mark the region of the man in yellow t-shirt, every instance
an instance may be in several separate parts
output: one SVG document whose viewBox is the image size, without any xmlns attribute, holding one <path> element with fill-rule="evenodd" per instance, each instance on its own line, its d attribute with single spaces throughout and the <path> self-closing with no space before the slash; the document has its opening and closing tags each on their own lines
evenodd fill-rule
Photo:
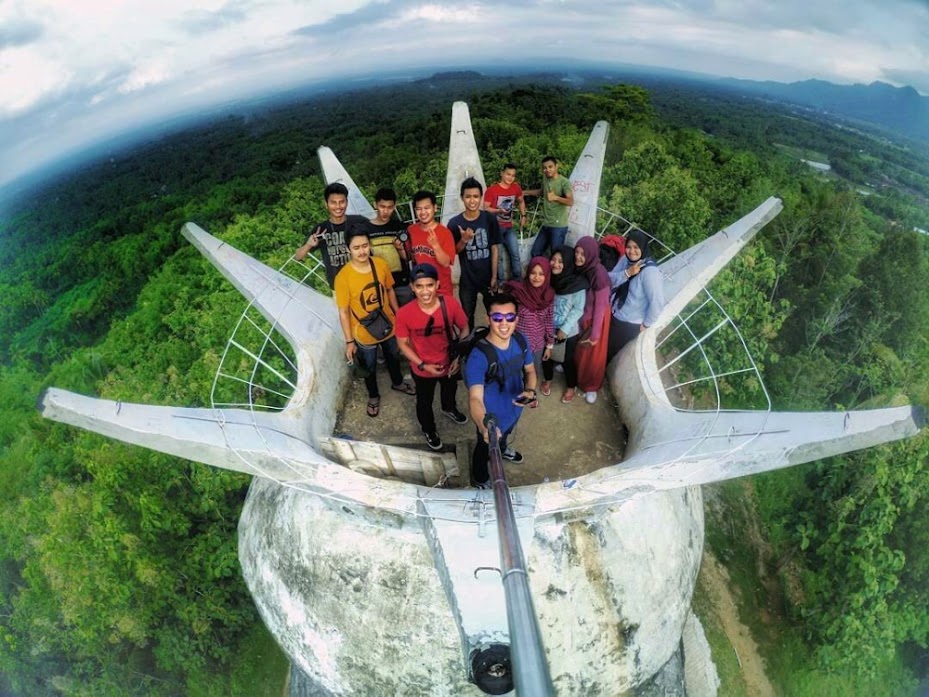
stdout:
<svg viewBox="0 0 929 697">
<path fill-rule="evenodd" d="M 349 253 L 349 262 L 344 265 L 334 279 L 334 290 L 342 329 L 346 344 L 345 355 L 350 366 L 357 360 L 365 373 L 365 383 L 368 393 L 367 414 L 372 417 L 379 416 L 380 398 L 376 377 L 376 359 L 378 346 L 382 346 L 393 389 L 411 395 L 415 395 L 415 389 L 412 384 L 404 381 L 400 366 L 399 351 L 392 327 L 385 338 L 373 337 L 361 321 L 371 313 L 380 310 L 393 326 L 397 304 L 397 299 L 393 288 L 394 282 L 389 266 L 385 260 L 371 255 L 370 242 L 366 231 L 360 227 L 355 228 L 349 227 L 345 233 L 345 244 Z"/>
</svg>

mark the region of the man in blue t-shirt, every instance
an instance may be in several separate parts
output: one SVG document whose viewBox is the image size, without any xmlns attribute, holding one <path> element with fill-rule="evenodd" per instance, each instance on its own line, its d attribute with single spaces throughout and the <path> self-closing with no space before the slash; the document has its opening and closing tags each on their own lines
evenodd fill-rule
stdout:
<svg viewBox="0 0 929 697">
<path fill-rule="evenodd" d="M 518 304 L 512 295 L 503 293 L 492 296 L 488 315 L 490 322 L 488 335 L 483 341 L 488 343 L 496 359 L 491 363 L 480 346 L 475 346 L 467 358 L 464 377 L 469 389 L 469 410 L 478 430 L 477 442 L 472 457 L 472 480 L 478 488 L 490 488 L 488 469 L 489 449 L 488 442 L 489 436 L 484 420 L 486 414 L 493 414 L 500 434 L 500 446 L 503 458 L 514 463 L 523 462 L 523 455 L 506 445 L 507 438 L 515 427 L 524 406 L 535 406 L 537 378 L 532 354 L 526 341 L 516 338 Z M 516 400 L 523 400 L 525 404 L 518 404 Z"/>
</svg>

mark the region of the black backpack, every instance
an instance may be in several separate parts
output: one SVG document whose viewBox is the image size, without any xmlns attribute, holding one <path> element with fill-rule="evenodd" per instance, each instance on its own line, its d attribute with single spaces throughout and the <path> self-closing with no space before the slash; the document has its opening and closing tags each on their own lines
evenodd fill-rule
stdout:
<svg viewBox="0 0 929 697">
<path fill-rule="evenodd" d="M 452 334 L 444 299 L 440 295 L 439 299 L 445 327 L 446 335 L 449 342 L 449 361 L 459 359 L 459 368 L 458 375 L 463 377 L 464 371 L 464 365 L 470 353 L 477 347 L 484 354 L 488 365 L 483 381 L 486 386 L 495 379 L 502 389 L 505 382 L 505 374 L 498 360 L 496 350 L 487 340 L 489 326 L 478 327 L 467 337 L 463 340 L 457 340 Z M 513 336 L 517 342 L 523 354 L 528 350 L 528 345 L 524 336 L 518 332 L 514 332 Z"/>
<path fill-rule="evenodd" d="M 481 351 L 486 359 L 487 365 L 483 381 L 485 385 L 490 384 L 493 380 L 497 381 L 501 389 L 505 383 L 505 372 L 498 358 L 497 350 L 486 338 L 489 332 L 489 327 L 478 327 L 471 336 L 459 345 L 459 354 L 462 362 L 475 348 Z M 519 346 L 523 355 L 528 349 L 528 345 L 524 336 L 518 332 L 514 332 L 512 336 Z"/>
</svg>

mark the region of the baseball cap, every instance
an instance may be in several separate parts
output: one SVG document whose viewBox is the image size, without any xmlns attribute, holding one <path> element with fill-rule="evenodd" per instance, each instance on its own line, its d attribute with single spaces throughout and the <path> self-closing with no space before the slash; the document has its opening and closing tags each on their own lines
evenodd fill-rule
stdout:
<svg viewBox="0 0 929 697">
<path fill-rule="evenodd" d="M 411 278 L 413 281 L 424 278 L 430 278 L 437 281 L 438 279 L 438 271 L 434 265 L 427 263 L 422 263 L 414 266 L 411 273 Z"/>
</svg>

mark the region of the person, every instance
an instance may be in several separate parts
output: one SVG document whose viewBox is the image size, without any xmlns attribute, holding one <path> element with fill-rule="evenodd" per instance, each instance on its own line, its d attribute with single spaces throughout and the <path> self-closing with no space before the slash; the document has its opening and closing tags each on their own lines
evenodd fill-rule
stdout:
<svg viewBox="0 0 929 697">
<path fill-rule="evenodd" d="M 543 181 L 540 189 L 526 190 L 525 195 L 542 196 L 542 225 L 531 248 L 531 257 L 548 255 L 549 251 L 563 246 L 568 230 L 569 211 L 574 202 L 573 189 L 570 181 L 558 173 L 558 160 L 550 155 L 542 159 Z"/>
<path fill-rule="evenodd" d="M 553 324 L 555 331 L 555 347 L 549 359 L 542 362 L 543 381 L 540 387 L 541 394 L 547 396 L 551 394 L 551 386 L 556 362 L 562 364 L 566 382 L 566 388 L 561 401 L 566 404 L 574 400 L 577 384 L 577 368 L 574 356 L 579 334 L 579 323 L 584 311 L 587 290 L 590 284 L 588 278 L 577 271 L 574 261 L 575 257 L 574 248 L 566 246 L 553 252 L 551 260 L 551 282 L 555 295 Z"/>
<path fill-rule="evenodd" d="M 300 262 L 314 249 L 319 248 L 322 253 L 322 261 L 329 286 L 334 289 L 334 280 L 337 274 L 349 260 L 348 250 L 345 245 L 344 234 L 348 228 L 367 224 L 366 218 L 356 215 L 347 216 L 348 190 L 344 184 L 335 182 L 328 185 L 323 192 L 328 215 L 328 219 L 316 225 L 304 244 L 295 251 L 294 258 Z"/>
<path fill-rule="evenodd" d="M 380 309 L 390 322 L 394 324 L 397 304 L 394 288 L 394 281 L 386 261 L 371 255 L 368 235 L 362 227 L 353 227 L 345 231 L 345 242 L 351 257 L 335 277 L 334 288 L 341 326 L 345 340 L 345 353 L 347 362 L 351 365 L 357 360 L 365 372 L 365 384 L 368 394 L 366 412 L 371 418 L 379 415 L 380 399 L 376 376 L 378 345 L 382 348 L 388 372 L 391 379 L 392 389 L 411 395 L 415 394 L 415 388 L 403 379 L 397 342 L 392 326 L 387 337 L 372 335 L 361 321 L 373 312 Z"/>
<path fill-rule="evenodd" d="M 484 195 L 483 209 L 497 216 L 501 237 L 501 247 L 505 247 L 509 259 L 510 275 L 511 279 L 519 279 L 522 275 L 520 258 L 518 233 L 514 225 L 514 210 L 519 209 L 520 230 L 526 225 L 526 206 L 523 191 L 516 179 L 516 165 L 508 162 L 502 169 L 499 181 L 489 187 Z M 503 284 L 505 271 L 502 259 L 498 262 L 497 279 L 499 284 Z"/>
<path fill-rule="evenodd" d="M 480 209 L 483 190 L 481 183 L 470 176 L 461 183 L 460 192 L 465 211 L 450 219 L 448 226 L 453 236 L 460 262 L 459 297 L 470 327 L 474 328 L 474 317 L 479 292 L 486 311 L 489 307 L 489 298 L 497 289 L 497 272 L 500 237 L 499 227 L 496 218 L 489 213 Z"/>
<path fill-rule="evenodd" d="M 408 266 L 402 255 L 403 245 L 402 239 L 405 238 L 407 225 L 395 217 L 397 193 L 391 188 L 384 187 L 377 190 L 375 197 L 375 217 L 369 220 L 366 227 L 371 246 L 371 253 L 387 261 L 394 280 L 394 288 L 399 304 L 403 305 L 412 300 L 412 293 L 409 289 Z"/>
<path fill-rule="evenodd" d="M 665 304 L 662 273 L 649 252 L 648 238 L 644 232 L 633 228 L 626 241 L 625 254 L 610 273 L 611 287 L 611 318 L 608 341 L 607 364 L 627 344 L 656 321 Z"/>
<path fill-rule="evenodd" d="M 413 256 L 413 264 L 429 264 L 438 270 L 439 293 L 447 298 L 453 295 L 451 268 L 455 255 L 455 243 L 451 231 L 435 219 L 436 207 L 436 195 L 430 191 L 422 190 L 415 193 L 413 197 L 414 213 L 417 219 L 408 228 L 410 250 Z"/>
<path fill-rule="evenodd" d="M 605 377 L 607 346 L 610 319 L 609 304 L 611 286 L 608 272 L 599 261 L 599 245 L 593 237 L 586 236 L 579 239 L 575 248 L 575 264 L 581 274 L 587 278 L 590 285 L 585 298 L 585 308 L 579 326 L 581 333 L 575 352 L 578 374 L 578 386 L 584 393 L 587 402 L 593 405 Z"/>
<path fill-rule="evenodd" d="M 524 407 L 535 404 L 537 377 L 528 344 L 514 339 L 519 320 L 519 305 L 515 297 L 504 292 L 492 297 L 489 316 L 490 326 L 485 340 L 492 348 L 497 363 L 491 375 L 487 373 L 492 368 L 484 351 L 474 348 L 465 363 L 465 379 L 469 392 L 469 412 L 478 430 L 475 448 L 472 454 L 471 477 L 477 488 L 490 488 L 488 469 L 489 449 L 489 432 L 484 422 L 485 414 L 492 414 L 500 434 L 500 446 L 502 457 L 511 462 L 518 463 L 524 460 L 523 455 L 506 444 L 516 425 Z"/>
<path fill-rule="evenodd" d="M 530 260 L 525 280 L 519 281 L 509 281 L 504 284 L 503 290 L 515 297 L 519 305 L 520 332 L 527 340 L 533 357 L 536 374 L 540 374 L 542 361 L 549 359 L 554 345 L 554 331 L 553 324 L 555 292 L 551 287 L 551 269 L 549 260 L 544 257 L 535 257 Z"/>
<path fill-rule="evenodd" d="M 442 450 L 443 444 L 436 427 L 433 403 L 436 386 L 440 388 L 441 412 L 456 424 L 467 424 L 467 417 L 457 409 L 456 400 L 459 367 L 457 358 L 451 359 L 450 340 L 467 332 L 467 320 L 459 302 L 452 297 L 441 296 L 438 270 L 432 264 L 424 263 L 412 267 L 411 276 L 415 301 L 402 306 L 397 312 L 396 333 L 400 350 L 409 361 L 416 390 L 416 414 L 428 446 L 434 450 Z"/>
</svg>

